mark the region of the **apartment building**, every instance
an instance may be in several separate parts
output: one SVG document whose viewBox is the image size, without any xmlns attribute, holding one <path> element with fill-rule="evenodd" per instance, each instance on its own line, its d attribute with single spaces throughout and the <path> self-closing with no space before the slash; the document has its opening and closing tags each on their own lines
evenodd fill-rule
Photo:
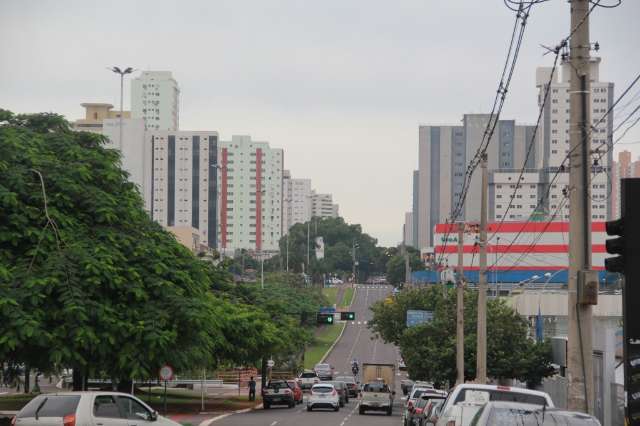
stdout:
<svg viewBox="0 0 640 426">
<path fill-rule="evenodd" d="M 151 165 L 145 172 L 145 179 L 149 179 L 150 197 L 147 206 L 154 220 L 168 229 L 195 228 L 199 233 L 199 243 L 210 248 L 217 248 L 218 176 L 217 172 L 219 143 L 217 131 L 147 131 L 146 141 L 151 154 Z"/>
<path fill-rule="evenodd" d="M 220 216 L 219 249 L 226 254 L 231 254 L 238 249 L 246 249 L 261 253 L 279 251 L 278 242 L 282 235 L 282 206 L 283 150 L 270 148 L 267 142 L 253 141 L 250 136 L 232 136 L 231 141 L 220 141 L 219 146 L 219 159 L 218 176 L 220 184 Z"/>
<path fill-rule="evenodd" d="M 85 110 L 85 118 L 76 120 L 72 124 L 72 129 L 79 131 L 85 131 L 95 133 L 102 134 L 104 121 L 106 119 L 111 119 L 120 118 L 120 111 L 113 111 L 113 105 L 108 103 L 82 103 L 81 105 Z M 122 111 L 123 119 L 128 119 L 132 117 L 130 111 Z"/>
<path fill-rule="evenodd" d="M 335 218 L 339 216 L 339 208 L 338 204 L 333 204 L 333 198 L 331 194 L 319 194 L 312 190 L 311 203 L 311 216 L 321 218 Z"/>
<path fill-rule="evenodd" d="M 175 131 L 179 129 L 179 105 L 180 91 L 177 83 L 170 71 L 143 71 L 140 75 L 132 80 L 131 89 L 131 113 L 133 118 L 140 118 L 144 120 L 145 126 L 145 130 L 152 131 Z"/>
<path fill-rule="evenodd" d="M 311 200 L 312 196 L 311 179 L 292 178 L 289 170 L 284 170 L 283 175 L 283 234 L 286 234 L 291 227 L 297 223 L 304 223 L 310 220 L 312 216 L 312 204 Z"/>
</svg>

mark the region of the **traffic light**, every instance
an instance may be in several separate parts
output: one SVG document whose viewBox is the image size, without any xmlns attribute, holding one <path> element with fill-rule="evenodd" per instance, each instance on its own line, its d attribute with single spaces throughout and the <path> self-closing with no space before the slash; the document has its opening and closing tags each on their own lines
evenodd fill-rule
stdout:
<svg viewBox="0 0 640 426">
<path fill-rule="evenodd" d="M 628 398 L 626 406 L 626 415 L 633 425 L 640 417 L 640 344 L 640 311 L 637 307 L 637 302 L 640 298 L 640 221 L 638 217 L 640 213 L 640 178 L 621 179 L 621 219 L 605 223 L 607 235 L 618 237 L 607 240 L 605 245 L 607 253 L 618 256 L 605 259 L 605 269 L 609 272 L 615 272 L 624 274 L 623 295 L 623 314 L 624 376 L 624 387 Z"/>
<path fill-rule="evenodd" d="M 333 324 L 334 322 L 334 315 L 331 313 L 318 313 L 317 316 L 317 323 L 320 324 Z"/>
<path fill-rule="evenodd" d="M 341 312 L 340 315 L 340 319 L 343 321 L 351 321 L 355 320 L 355 312 Z"/>
</svg>

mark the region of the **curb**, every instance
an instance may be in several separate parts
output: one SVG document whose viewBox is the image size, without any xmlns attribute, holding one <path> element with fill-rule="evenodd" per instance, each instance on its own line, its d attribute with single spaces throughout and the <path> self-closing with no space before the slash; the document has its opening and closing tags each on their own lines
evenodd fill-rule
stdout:
<svg viewBox="0 0 640 426">
<path fill-rule="evenodd" d="M 345 322 L 339 335 L 323 356 L 319 362 L 319 363 L 323 363 L 330 354 L 334 348 L 337 343 L 341 339 L 345 329 L 346 329 L 347 323 L 348 322 Z M 352 298 L 351 303 L 349 306 L 349 308 L 351 307 L 356 297 L 356 293 L 357 291 L 355 287 L 354 286 L 354 290 Z"/>
</svg>

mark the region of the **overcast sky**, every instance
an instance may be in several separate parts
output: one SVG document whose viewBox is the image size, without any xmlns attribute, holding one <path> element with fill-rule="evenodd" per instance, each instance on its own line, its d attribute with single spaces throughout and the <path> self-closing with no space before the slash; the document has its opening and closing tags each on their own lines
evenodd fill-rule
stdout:
<svg viewBox="0 0 640 426">
<path fill-rule="evenodd" d="M 108 102 L 118 105 L 119 87 L 118 79 L 105 66 L 131 66 L 139 69 L 172 71 L 181 88 L 180 123 L 181 130 L 218 130 L 224 140 L 235 134 L 246 134 L 285 150 L 285 165 L 295 177 L 310 177 L 317 192 L 331 192 L 347 222 L 361 223 L 366 231 L 388 246 L 400 241 L 404 213 L 411 207 L 411 173 L 417 166 L 418 124 L 458 123 L 464 113 L 481 113 L 490 110 L 515 15 L 499 0 L 261 0 L 103 1 L 81 0 L 0 0 L 0 107 L 19 112 L 53 111 L 75 120 L 83 115 L 81 102 Z M 569 4 L 564 0 L 552 0 L 534 7 L 503 117 L 532 124 L 537 116 L 536 66 L 550 66 L 552 55 L 544 56 L 540 44 L 554 45 L 569 32 Z M 640 0 L 626 0 L 616 9 L 597 8 L 592 15 L 591 38 L 601 44 L 601 79 L 615 82 L 617 95 L 640 71 Z M 628 142 L 640 141 L 640 133 L 637 129 L 624 138 Z M 640 155 L 640 144 L 619 145 Z M 124 106 L 130 105 L 127 86 Z"/>
</svg>

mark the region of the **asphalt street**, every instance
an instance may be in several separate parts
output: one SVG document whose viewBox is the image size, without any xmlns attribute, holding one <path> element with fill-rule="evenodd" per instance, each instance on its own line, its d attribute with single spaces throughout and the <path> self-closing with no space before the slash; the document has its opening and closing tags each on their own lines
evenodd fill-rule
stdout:
<svg viewBox="0 0 640 426">
<path fill-rule="evenodd" d="M 230 415 L 212 422 L 211 426 L 353 426 L 401 425 L 402 404 L 399 383 L 401 376 L 396 376 L 396 397 L 393 415 L 389 417 L 383 413 L 374 413 L 359 415 L 357 409 L 358 403 L 357 399 L 351 398 L 348 404 L 337 412 L 327 410 L 307 412 L 305 403 L 294 408 L 275 407 L 268 410 L 258 409 L 246 413 Z M 388 296 L 391 292 L 392 286 L 374 286 L 358 285 L 351 310 L 356 313 L 356 320 L 347 323 L 342 336 L 325 361 L 333 365 L 337 375 L 345 373 L 351 375 L 351 359 L 356 358 L 360 364 L 370 362 L 395 364 L 397 370 L 398 351 L 395 346 L 385 344 L 381 340 L 375 339 L 366 326 L 372 315 L 368 308 L 371 304 Z"/>
</svg>

